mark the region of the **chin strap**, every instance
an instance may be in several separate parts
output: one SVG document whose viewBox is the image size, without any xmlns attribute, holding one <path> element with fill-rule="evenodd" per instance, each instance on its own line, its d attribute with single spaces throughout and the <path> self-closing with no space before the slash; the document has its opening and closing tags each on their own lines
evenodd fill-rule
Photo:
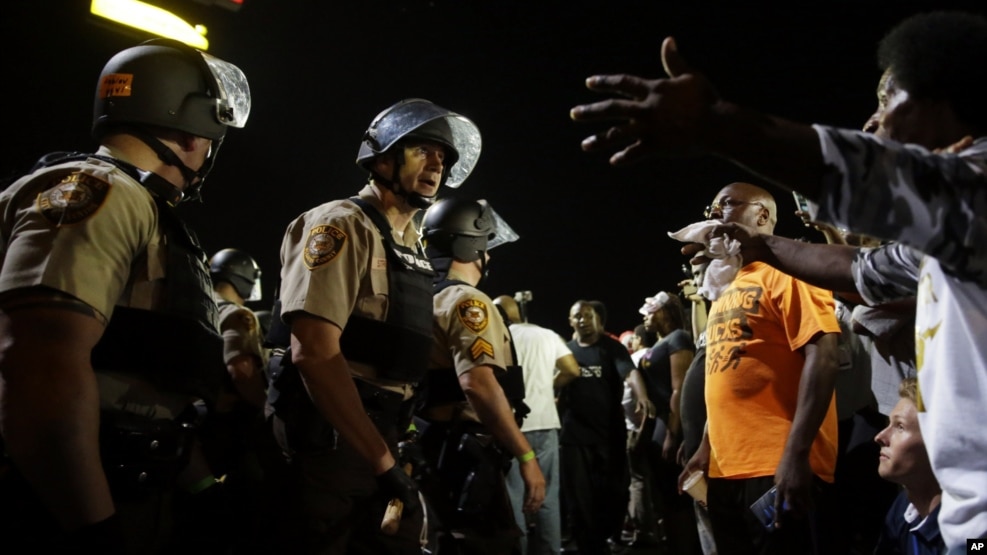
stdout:
<svg viewBox="0 0 987 555">
<path fill-rule="evenodd" d="M 200 169 L 196 171 L 189 167 L 178 157 L 176 153 L 165 145 L 158 139 L 143 129 L 138 127 L 128 126 L 125 131 L 139 139 L 155 152 L 160 160 L 166 164 L 177 168 L 182 175 L 184 182 L 184 192 L 182 200 L 201 200 L 201 188 L 205 178 L 211 169 L 221 141 L 214 142 L 213 148 Z"/>
<path fill-rule="evenodd" d="M 400 185 L 397 179 L 397 168 L 395 168 L 395 176 L 391 179 L 385 178 L 377 172 L 371 171 L 371 177 L 373 181 L 385 187 L 397 196 L 405 199 L 409 206 L 423 210 L 428 208 L 434 204 L 437 199 L 437 195 L 432 197 L 426 197 L 417 193 L 405 191 Z"/>
</svg>

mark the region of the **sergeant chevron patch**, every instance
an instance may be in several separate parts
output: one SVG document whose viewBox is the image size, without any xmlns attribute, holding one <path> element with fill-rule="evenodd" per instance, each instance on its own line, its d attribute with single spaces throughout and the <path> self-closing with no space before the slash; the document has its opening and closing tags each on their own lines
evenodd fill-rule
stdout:
<svg viewBox="0 0 987 555">
<path fill-rule="evenodd" d="M 473 361 L 478 360 L 481 356 L 485 354 L 490 357 L 494 357 L 494 353 L 492 345 L 482 337 L 478 337 L 473 343 L 470 348 L 470 353 Z"/>
</svg>

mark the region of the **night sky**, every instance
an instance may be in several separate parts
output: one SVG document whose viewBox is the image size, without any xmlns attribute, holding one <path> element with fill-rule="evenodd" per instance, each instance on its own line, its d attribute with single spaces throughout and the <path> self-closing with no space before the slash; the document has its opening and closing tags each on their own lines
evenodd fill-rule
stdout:
<svg viewBox="0 0 987 555">
<path fill-rule="evenodd" d="M 609 167 L 604 156 L 581 153 L 578 142 L 596 128 L 570 122 L 568 108 L 598 98 L 582 86 L 586 76 L 602 72 L 660 76 L 659 48 L 664 36 L 673 35 L 692 66 L 706 73 L 726 99 L 791 119 L 860 128 L 875 107 L 874 92 L 879 76 L 873 52 L 880 37 L 903 17 L 923 10 L 955 8 L 987 12 L 985 2 L 799 2 L 787 7 L 741 7 L 739 3 L 614 0 L 561 2 L 530 0 L 250 0 L 236 13 L 188 0 L 149 0 L 209 29 L 210 53 L 240 66 L 250 81 L 254 106 L 246 128 L 229 131 L 204 191 L 204 203 L 182 207 L 209 253 L 232 246 L 250 252 L 263 268 L 265 299 L 252 307 L 268 309 L 279 272 L 279 250 L 284 227 L 301 212 L 317 204 L 356 193 L 367 178 L 353 163 L 364 131 L 376 113 L 402 98 L 423 97 L 471 118 L 482 131 L 484 149 L 474 173 L 455 195 L 487 199 L 522 238 L 492 251 L 491 276 L 482 288 L 492 296 L 531 289 L 530 319 L 568 337 L 567 310 L 575 299 L 601 299 L 609 308 L 608 330 L 618 333 L 639 323 L 638 306 L 659 290 L 675 291 L 685 259 L 667 234 L 702 218 L 702 211 L 722 185 L 739 180 L 758 182 L 742 170 L 716 159 L 653 161 L 622 170 Z M 103 63 L 115 52 L 149 38 L 88 16 L 89 0 L 5 0 L 0 25 L 5 90 L 0 126 L 6 137 L 0 177 L 8 179 L 26 171 L 40 155 L 56 150 L 95 150 L 89 133 L 96 80 Z M 769 186 L 780 204 L 778 235 L 821 239 L 797 220 L 790 194 Z"/>
</svg>

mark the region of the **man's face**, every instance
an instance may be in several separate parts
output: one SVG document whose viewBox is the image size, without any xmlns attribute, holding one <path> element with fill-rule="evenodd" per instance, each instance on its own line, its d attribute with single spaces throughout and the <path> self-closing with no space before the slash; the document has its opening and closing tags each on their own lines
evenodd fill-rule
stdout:
<svg viewBox="0 0 987 555">
<path fill-rule="evenodd" d="M 888 426 L 875 436 L 875 441 L 881 446 L 878 471 L 881 477 L 889 481 L 900 484 L 906 484 L 918 477 L 933 475 L 919 426 L 915 404 L 911 400 L 903 398 L 897 404 L 891 413 Z"/>
<path fill-rule="evenodd" d="M 571 326 L 580 339 L 590 338 L 600 332 L 600 327 L 599 318 L 597 314 L 589 304 L 578 303 L 571 307 L 569 321 Z"/>
<path fill-rule="evenodd" d="M 764 204 L 751 196 L 749 192 L 741 188 L 730 185 L 720 191 L 709 208 L 708 219 L 721 221 L 725 223 L 738 223 L 757 228 L 758 224 L 758 218 L 765 209 Z"/>
<path fill-rule="evenodd" d="M 440 185 L 444 167 L 445 147 L 438 143 L 427 141 L 412 141 L 405 144 L 403 150 L 404 160 L 399 172 L 398 179 L 401 187 L 408 192 L 413 192 L 429 198 L 434 197 L 437 193 Z M 399 150 L 398 155 L 402 155 Z"/>
<path fill-rule="evenodd" d="M 879 137 L 903 143 L 917 144 L 929 149 L 934 149 L 948 146 L 949 142 L 940 139 L 940 128 L 943 123 L 941 108 L 941 103 L 928 100 L 920 100 L 915 98 L 907 91 L 899 87 L 891 69 L 887 69 L 882 76 L 877 89 L 878 106 L 876 111 L 865 124 L 864 131 L 874 134 Z"/>
<path fill-rule="evenodd" d="M 642 336 L 636 335 L 631 336 L 630 345 L 630 349 L 633 353 L 641 349 L 643 344 Z"/>
</svg>

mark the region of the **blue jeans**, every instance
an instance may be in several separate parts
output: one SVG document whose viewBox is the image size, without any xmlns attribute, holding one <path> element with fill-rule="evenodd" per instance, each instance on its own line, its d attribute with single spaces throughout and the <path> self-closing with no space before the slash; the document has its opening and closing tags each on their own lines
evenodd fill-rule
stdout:
<svg viewBox="0 0 987 555">
<path fill-rule="evenodd" d="M 516 461 L 511 466 L 506 479 L 508 490 L 518 525 L 525 534 L 521 541 L 522 555 L 557 555 L 561 550 L 561 519 L 559 495 L 559 442 L 557 429 L 523 432 L 535 453 L 546 482 L 546 494 L 544 502 L 537 513 L 526 517 L 522 512 L 525 488 Z M 531 523 L 530 528 L 526 521 Z"/>
</svg>

